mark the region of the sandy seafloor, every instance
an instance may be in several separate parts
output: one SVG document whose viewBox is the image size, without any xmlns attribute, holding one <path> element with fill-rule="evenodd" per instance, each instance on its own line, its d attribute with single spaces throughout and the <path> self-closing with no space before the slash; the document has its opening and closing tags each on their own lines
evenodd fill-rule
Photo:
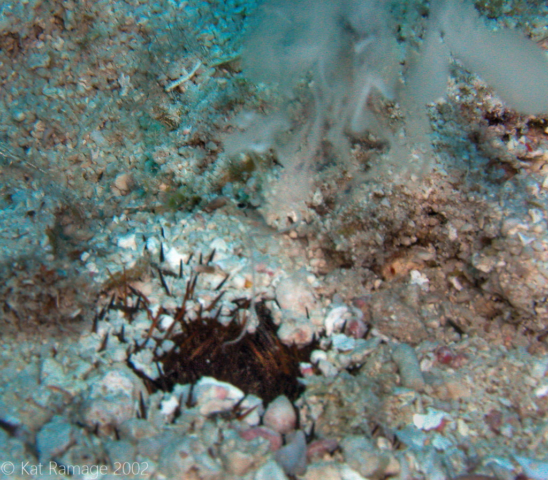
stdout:
<svg viewBox="0 0 548 480">
<path fill-rule="evenodd" d="M 397 163 L 381 168 L 390 145 L 377 133 L 349 136 L 350 158 L 344 166 L 324 144 L 305 194 L 293 195 L 301 180 L 284 185 L 284 167 L 269 148 L 228 156 L 225 145 L 245 112 L 268 112 L 281 103 L 279 90 L 247 78 L 241 62 L 243 39 L 256 6 L 252 1 L 29 0 L 17 3 L 0 0 L 0 478 L 305 479 L 449 479 L 478 473 L 499 479 L 548 479 L 548 116 L 522 116 L 507 108 L 481 79 L 454 63 L 445 96 L 430 109 L 436 157 L 429 169 L 397 175 Z M 546 5 L 516 1 L 476 3 L 489 27 L 520 29 L 547 52 L 548 16 Z M 307 123 L 307 81 L 301 82 L 289 108 L 295 125 Z M 373 98 L 368 106 L 399 125 L 393 106 Z M 243 322 L 250 335 L 232 343 L 242 329 L 211 327 L 216 322 Z M 280 345 L 294 344 L 308 351 L 297 359 Z M 415 41 L 413 29 L 401 26 L 401 44 Z M 185 356 L 178 367 L 163 362 L 169 353 Z M 271 400 L 285 393 L 294 405 L 281 401 L 264 413 Z M 200 333 L 185 326 L 194 320 L 205 325 Z M 269 384 L 249 376 L 267 370 Z M 212 380 L 215 374 L 232 379 L 236 386 Z"/>
</svg>

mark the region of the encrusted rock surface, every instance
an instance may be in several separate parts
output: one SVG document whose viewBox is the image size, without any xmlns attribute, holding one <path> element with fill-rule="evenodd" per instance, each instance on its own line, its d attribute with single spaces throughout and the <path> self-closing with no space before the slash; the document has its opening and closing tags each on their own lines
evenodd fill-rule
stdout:
<svg viewBox="0 0 548 480">
<path fill-rule="evenodd" d="M 507 108 L 482 81 L 455 63 L 446 96 L 431 106 L 434 169 L 423 177 L 403 174 L 392 161 L 385 164 L 388 143 L 375 132 L 343 136 L 350 155 L 342 162 L 331 137 L 317 143 L 312 170 L 291 170 L 267 148 L 274 132 L 252 152 L 230 155 L 230 140 L 250 111 L 267 112 L 282 101 L 276 88 L 253 85 L 241 70 L 241 39 L 256 3 L 247 1 L 159 2 L 109 0 L 66 2 L 32 1 L 0 4 L 0 454 L 0 478 L 35 479 L 280 480 L 449 479 L 475 480 L 527 478 L 546 480 L 548 444 L 548 119 L 521 115 Z M 521 26 L 546 50 L 547 5 L 531 13 L 514 0 L 502 11 L 492 2 L 475 2 L 490 26 Z M 302 82 L 290 103 L 291 128 L 297 131 L 316 113 L 306 98 L 314 82 Z M 367 105 L 385 120 L 393 145 L 398 139 L 401 120 L 397 105 L 372 97 Z M 262 372 L 245 384 L 233 385 L 207 372 L 213 350 L 219 363 L 240 380 Z M 398 29 L 402 46 L 422 42 L 409 24 Z M 202 365 L 169 363 L 181 351 Z M 417 1 L 411 16 L 421 23 L 427 2 Z M 230 354 L 244 348 L 240 364 Z"/>
</svg>

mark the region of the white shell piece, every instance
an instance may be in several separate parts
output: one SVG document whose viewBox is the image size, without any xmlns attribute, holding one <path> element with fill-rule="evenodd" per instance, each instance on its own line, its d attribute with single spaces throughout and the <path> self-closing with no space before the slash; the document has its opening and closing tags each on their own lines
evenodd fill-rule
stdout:
<svg viewBox="0 0 548 480">
<path fill-rule="evenodd" d="M 162 315 L 160 321 L 160 327 L 167 330 L 174 322 L 175 321 L 173 317 L 168 315 Z"/>
<path fill-rule="evenodd" d="M 94 262 L 88 262 L 86 265 L 87 270 L 92 273 L 99 273 L 99 270 L 97 266 Z"/>
<path fill-rule="evenodd" d="M 365 480 L 365 478 L 347 465 L 343 464 L 339 468 L 341 476 L 340 478 L 343 480 Z"/>
<path fill-rule="evenodd" d="M 458 231 L 453 225 L 449 225 L 447 228 L 448 233 L 448 237 L 450 241 L 454 241 L 458 239 Z"/>
<path fill-rule="evenodd" d="M 460 281 L 455 277 L 450 277 L 448 278 L 450 282 L 457 291 L 461 291 L 464 288 Z"/>
<path fill-rule="evenodd" d="M 458 418 L 457 423 L 457 430 L 460 434 L 461 436 L 466 437 L 470 435 L 470 429 L 464 420 Z"/>
<path fill-rule="evenodd" d="M 350 312 L 347 306 L 338 306 L 329 311 L 324 321 L 324 325 L 326 330 L 326 335 L 328 336 L 332 335 L 334 331 L 339 331 L 343 326 L 346 320 L 349 319 Z"/>
<path fill-rule="evenodd" d="M 182 261 L 183 265 L 187 262 L 189 255 L 181 254 L 175 247 L 171 247 L 165 255 L 165 259 L 172 269 L 178 270 Z M 148 241 L 147 246 L 148 248 Z"/>
<path fill-rule="evenodd" d="M 413 422 L 416 427 L 420 429 L 428 431 L 433 429 L 438 428 L 443 420 L 446 416 L 448 415 L 444 412 L 432 410 L 425 414 L 417 414 L 419 413 L 413 415 Z"/>
<path fill-rule="evenodd" d="M 539 386 L 534 392 L 535 396 L 539 397 L 543 397 L 547 395 L 548 395 L 548 384 L 546 384 Z"/>
<path fill-rule="evenodd" d="M 417 270 L 412 270 L 410 273 L 411 278 L 410 280 L 410 284 L 419 286 L 423 289 L 427 288 L 429 283 L 429 279 L 423 274 Z"/>
<path fill-rule="evenodd" d="M 210 250 L 214 249 L 219 252 L 226 252 L 230 250 L 228 245 L 227 244 L 224 239 L 220 238 L 217 238 L 211 242 L 210 246 Z"/>
<path fill-rule="evenodd" d="M 323 360 L 327 360 L 327 355 L 325 351 L 321 350 L 314 350 L 311 354 L 310 356 L 310 360 L 312 364 L 314 364 L 318 362 Z"/>
<path fill-rule="evenodd" d="M 166 399 L 162 400 L 161 405 L 161 413 L 164 415 L 168 416 L 174 413 L 179 406 L 179 402 L 175 395 L 173 395 Z"/>
<path fill-rule="evenodd" d="M 239 274 L 234 276 L 233 275 L 231 282 L 235 289 L 244 289 L 246 281 L 246 279 L 243 275 Z"/>
<path fill-rule="evenodd" d="M 117 245 L 121 248 L 136 250 L 137 250 L 136 234 L 129 234 L 125 236 L 123 236 L 118 238 Z"/>
<path fill-rule="evenodd" d="M 146 244 L 146 249 L 152 254 L 158 254 L 160 250 L 160 245 L 159 241 L 155 238 L 151 237 L 147 239 Z"/>
</svg>

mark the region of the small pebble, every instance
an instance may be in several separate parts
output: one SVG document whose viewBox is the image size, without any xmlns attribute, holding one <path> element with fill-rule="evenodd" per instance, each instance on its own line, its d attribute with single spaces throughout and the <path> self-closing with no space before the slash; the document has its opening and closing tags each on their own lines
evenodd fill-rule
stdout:
<svg viewBox="0 0 548 480">
<path fill-rule="evenodd" d="M 395 346 L 392 353 L 392 357 L 398 368 L 400 374 L 402 385 L 408 388 L 420 391 L 424 389 L 425 383 L 415 351 L 410 345 L 402 343 Z"/>
<path fill-rule="evenodd" d="M 250 441 L 258 437 L 264 438 L 270 442 L 270 447 L 271 451 L 276 451 L 280 449 L 282 445 L 282 438 L 280 434 L 272 429 L 265 427 L 255 427 L 244 431 L 240 432 L 240 436 L 244 439 Z"/>
<path fill-rule="evenodd" d="M 307 452 L 305 434 L 300 430 L 294 434 L 292 439 L 276 453 L 276 459 L 283 469 L 286 474 L 291 475 L 301 475 L 305 473 L 306 469 L 306 457 Z"/>
<path fill-rule="evenodd" d="M 272 401 L 268 406 L 265 412 L 263 420 L 264 425 L 281 434 L 287 434 L 295 429 L 297 418 L 295 410 L 292 404 L 285 395 L 281 395 Z"/>
</svg>

